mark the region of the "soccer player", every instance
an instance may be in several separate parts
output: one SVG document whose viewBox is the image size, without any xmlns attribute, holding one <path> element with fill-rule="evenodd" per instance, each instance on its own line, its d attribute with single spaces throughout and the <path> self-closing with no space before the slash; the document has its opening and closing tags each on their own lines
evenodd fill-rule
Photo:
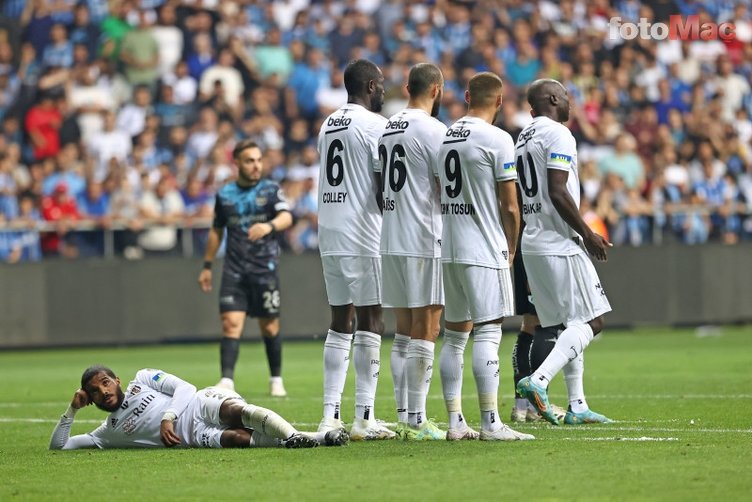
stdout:
<svg viewBox="0 0 752 502">
<path fill-rule="evenodd" d="M 281 375 L 282 349 L 279 320 L 280 295 L 277 269 L 280 250 L 275 234 L 289 228 L 293 221 L 289 206 L 277 184 L 263 177 L 262 149 L 251 140 L 243 140 L 233 149 L 233 158 L 238 171 L 238 180 L 222 187 L 216 197 L 214 220 L 205 251 L 203 268 L 198 279 L 201 291 L 208 292 L 212 289 L 212 263 L 223 239 L 225 226 L 228 230 L 226 251 L 219 297 L 219 305 L 223 335 L 220 346 L 221 380 L 217 385 L 234 391 L 234 374 L 239 352 L 240 340 L 246 316 L 257 317 L 265 347 L 270 371 L 270 393 L 274 398 L 287 396 Z"/>
<path fill-rule="evenodd" d="M 120 380 L 110 368 L 96 365 L 86 369 L 81 378 L 81 387 L 75 392 L 71 403 L 54 430 L 49 445 L 49 449 L 189 447 L 223 448 L 270 447 L 306 448 L 320 445 L 339 446 L 347 444 L 347 433 L 343 430 L 330 431 L 325 434 L 300 432 L 275 412 L 246 402 L 240 395 L 229 389 L 212 387 L 197 391 L 195 386 L 173 375 L 157 369 L 141 369 L 123 392 Z M 69 437 L 76 411 L 91 404 L 110 414 L 101 425 L 90 433 Z"/>
<path fill-rule="evenodd" d="M 514 144 L 510 135 L 493 125 L 502 102 L 502 80 L 491 72 L 481 72 L 470 79 L 465 95 L 468 106 L 467 114 L 449 128 L 441 145 L 435 172 L 440 177 L 443 226 L 441 249 L 445 295 L 445 339 L 440 356 L 440 372 L 449 419 L 448 440 L 472 439 L 491 440 L 534 440 L 532 435 L 516 432 L 501 422 L 498 411 L 499 361 L 498 352 L 502 334 L 501 325 L 503 318 L 514 313 L 510 265 L 518 237 L 520 220 L 515 184 Z M 479 435 L 466 424 L 461 407 L 461 395 L 464 352 L 471 329 L 474 336 L 472 360 L 481 413 L 481 428 Z"/>
<path fill-rule="evenodd" d="M 516 313 L 523 316 L 521 328 L 512 351 L 513 380 L 515 391 L 515 404 L 512 410 L 510 421 L 515 422 L 535 422 L 543 419 L 530 402 L 516 391 L 516 386 L 521 379 L 531 375 L 534 370 L 538 368 L 551 351 L 558 335 L 558 329 L 554 327 L 542 328 L 535 307 L 531 301 L 529 287 L 521 253 L 518 243 L 513 262 L 515 309 Z M 566 414 L 566 410 L 552 403 L 557 419 L 562 420 Z"/>
<path fill-rule="evenodd" d="M 324 379 L 323 416 L 318 431 L 342 428 L 340 408 L 349 362 L 350 347 L 352 342 L 356 379 L 355 414 L 351 431 L 352 440 L 392 439 L 396 434 L 376 421 L 374 403 L 379 373 L 381 336 L 383 332 L 381 300 L 381 266 L 379 247 L 382 217 L 377 197 L 378 142 L 387 120 L 379 114 L 384 100 L 384 77 L 380 69 L 370 61 L 360 59 L 349 62 L 344 73 L 344 82 L 348 95 L 348 102 L 325 119 L 319 134 L 318 145 L 321 161 L 318 207 L 319 245 L 328 300 L 331 310 L 331 322 L 324 345 Z M 353 321 L 357 313 L 357 323 L 353 337 Z"/>
<path fill-rule="evenodd" d="M 552 378 L 563 369 L 569 397 L 569 407 L 563 422 L 569 424 L 608 422 L 607 418 L 590 410 L 585 399 L 582 378 L 584 367 L 583 352 L 595 335 L 603 329 L 602 315 L 612 310 L 588 253 L 601 261 L 606 261 L 609 242 L 591 230 L 579 214 L 580 191 L 577 167 L 576 142 L 571 133 L 563 124 L 569 120 L 569 100 L 565 87 L 556 80 L 540 79 L 530 85 L 527 95 L 534 119 L 519 135 L 516 146 L 516 162 L 522 198 L 522 211 L 525 223 L 521 244 L 523 258 L 533 299 L 542 327 L 564 326 L 551 352 L 530 377 L 522 378 L 517 385 L 518 393 L 529 400 L 547 421 L 559 426 L 559 421 L 548 401 L 547 388 Z"/>
<path fill-rule="evenodd" d="M 397 329 L 391 355 L 391 363 L 398 416 L 398 435 L 407 440 L 444 440 L 447 434 L 426 418 L 426 401 L 433 372 L 435 340 L 438 336 L 444 300 L 441 276 L 441 221 L 439 184 L 434 172 L 438 151 L 435 147 L 443 141 L 447 128 L 437 119 L 443 90 L 443 77 L 439 68 L 432 64 L 424 63 L 413 66 L 409 73 L 407 87 L 409 100 L 406 108 L 390 118 L 379 142 L 380 172 L 383 190 L 383 218 L 380 249 L 382 260 L 383 306 L 395 309 Z"/>
</svg>

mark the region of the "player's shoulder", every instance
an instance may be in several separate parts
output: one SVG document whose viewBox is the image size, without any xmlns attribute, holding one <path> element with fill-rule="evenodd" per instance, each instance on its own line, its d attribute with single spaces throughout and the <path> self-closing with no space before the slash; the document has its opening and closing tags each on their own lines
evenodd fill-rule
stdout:
<svg viewBox="0 0 752 502">
<path fill-rule="evenodd" d="M 546 117 L 541 117 L 535 125 L 537 129 L 540 129 L 541 133 L 551 138 L 575 139 L 571 131 L 563 124 Z"/>
<path fill-rule="evenodd" d="M 231 196 L 237 192 L 238 188 L 236 182 L 228 182 L 221 187 L 217 192 L 217 196 L 222 198 L 226 198 Z"/>
</svg>

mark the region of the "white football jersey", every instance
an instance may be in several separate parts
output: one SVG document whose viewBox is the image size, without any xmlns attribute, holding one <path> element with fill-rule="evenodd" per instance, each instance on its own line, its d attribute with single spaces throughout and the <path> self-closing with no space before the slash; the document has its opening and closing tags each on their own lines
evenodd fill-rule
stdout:
<svg viewBox="0 0 752 502">
<path fill-rule="evenodd" d="M 381 254 L 437 258 L 442 257 L 440 244 L 442 229 L 440 202 L 440 188 L 434 170 L 438 153 L 437 146 L 443 141 L 447 127 L 422 109 L 408 108 L 390 117 L 379 143 L 379 169 L 382 173 L 384 205 L 380 250 Z"/>
<path fill-rule="evenodd" d="M 383 116 L 369 111 L 360 105 L 348 103 L 327 117 L 320 130 L 318 144 L 321 165 L 319 179 L 318 211 L 319 237 L 319 247 L 321 256 L 336 255 L 363 256 L 378 257 L 382 217 L 376 199 L 377 192 L 374 172 L 378 167 L 378 142 L 387 121 Z"/>
<path fill-rule="evenodd" d="M 517 177 L 514 159 L 514 142 L 509 134 L 477 117 L 466 116 L 456 122 L 447 130 L 439 152 L 437 169 L 441 184 L 441 208 L 443 221 L 442 262 L 468 264 L 500 269 L 509 267 L 508 259 L 509 255 L 506 238 L 501 224 L 495 183 L 502 181 L 514 181 Z"/>
<path fill-rule="evenodd" d="M 550 200 L 547 179 L 548 168 L 569 171 L 566 188 L 579 209 L 580 201 L 580 189 L 577 162 L 576 141 L 567 127 L 547 117 L 539 116 L 523 129 L 518 138 L 516 146 L 516 162 L 522 201 L 521 211 L 525 224 L 521 242 L 521 249 L 524 254 L 537 255 L 553 255 L 566 256 L 584 252 L 578 243 L 582 241 L 576 232 L 564 221 Z"/>
<path fill-rule="evenodd" d="M 193 412 L 192 408 L 196 401 L 196 390 L 194 386 L 168 373 L 152 369 L 141 369 L 129 384 L 125 392 L 125 398 L 120 408 L 110 414 L 98 428 L 87 434 L 98 448 L 165 447 L 160 438 L 160 425 L 164 413 L 169 410 L 175 412 L 178 416 L 175 425 L 175 431 L 182 441 L 180 446 L 190 446 L 193 433 Z M 173 403 L 173 395 L 178 387 L 185 385 L 192 387 L 192 392 L 182 395 L 186 398 L 180 403 Z"/>
</svg>

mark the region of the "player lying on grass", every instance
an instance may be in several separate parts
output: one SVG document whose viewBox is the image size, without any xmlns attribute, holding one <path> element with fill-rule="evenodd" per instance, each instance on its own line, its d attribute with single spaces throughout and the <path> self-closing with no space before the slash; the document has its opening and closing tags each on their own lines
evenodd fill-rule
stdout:
<svg viewBox="0 0 752 502">
<path fill-rule="evenodd" d="M 343 446 L 350 438 L 343 429 L 331 430 L 325 433 L 306 433 L 296 430 L 290 423 L 273 411 L 248 403 L 238 394 L 230 390 L 212 387 L 197 391 L 195 386 L 171 374 L 155 369 L 141 369 L 123 393 L 119 379 L 110 368 L 102 366 L 90 366 L 82 375 L 81 388 L 76 391 L 69 407 L 55 428 L 50 441 L 49 449 L 184 447 L 228 448 L 267 447 L 309 448 L 320 445 Z M 70 437 L 70 432 L 77 410 L 91 404 L 110 414 L 100 426 L 90 433 Z"/>
</svg>

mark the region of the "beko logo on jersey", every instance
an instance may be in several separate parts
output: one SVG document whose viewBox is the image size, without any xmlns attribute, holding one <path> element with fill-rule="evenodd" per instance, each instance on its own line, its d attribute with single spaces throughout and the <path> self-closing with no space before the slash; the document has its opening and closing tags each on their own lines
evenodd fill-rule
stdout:
<svg viewBox="0 0 752 502">
<path fill-rule="evenodd" d="M 469 137 L 471 131 L 468 129 L 461 128 L 453 129 L 451 128 L 447 130 L 446 135 L 447 137 L 458 138 L 465 138 Z"/>
<path fill-rule="evenodd" d="M 389 130 L 404 130 L 408 128 L 409 126 L 409 121 L 400 120 L 392 121 L 391 120 L 387 122 L 386 129 Z"/>
<path fill-rule="evenodd" d="M 327 126 L 336 127 L 346 127 L 350 125 L 352 120 L 351 118 L 341 117 L 334 118 L 330 117 L 327 122 Z"/>
<path fill-rule="evenodd" d="M 534 127 L 530 129 L 522 132 L 519 136 L 517 142 L 517 147 L 521 146 L 525 144 L 531 139 L 535 132 L 535 131 Z"/>
<path fill-rule="evenodd" d="M 133 415 L 137 417 L 141 415 L 155 398 L 155 396 L 153 395 L 149 395 L 145 397 L 144 397 L 143 401 L 140 403 L 138 407 L 133 410 Z"/>
</svg>

